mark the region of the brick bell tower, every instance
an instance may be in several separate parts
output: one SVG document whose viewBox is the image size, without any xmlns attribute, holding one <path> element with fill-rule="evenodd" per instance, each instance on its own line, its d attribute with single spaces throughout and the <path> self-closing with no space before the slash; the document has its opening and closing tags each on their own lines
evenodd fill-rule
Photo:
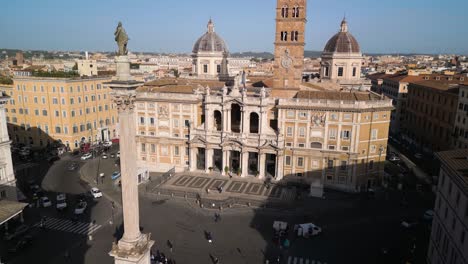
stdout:
<svg viewBox="0 0 468 264">
<path fill-rule="evenodd" d="M 306 11 L 306 6 L 307 0 L 277 0 L 276 15 L 276 23 L 275 48 L 274 59 L 275 57 L 274 70 L 273 95 L 284 97 L 290 97 L 294 96 L 294 92 L 299 90 L 302 79 L 305 39 Z"/>
</svg>

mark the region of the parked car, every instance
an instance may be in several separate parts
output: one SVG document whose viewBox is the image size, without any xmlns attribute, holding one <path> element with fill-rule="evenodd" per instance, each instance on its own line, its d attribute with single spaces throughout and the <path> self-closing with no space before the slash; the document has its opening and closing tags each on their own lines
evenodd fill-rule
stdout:
<svg viewBox="0 0 468 264">
<path fill-rule="evenodd" d="M 81 158 L 81 160 L 85 160 L 90 159 L 92 158 L 92 154 L 91 153 L 88 153 L 84 154 Z"/>
<path fill-rule="evenodd" d="M 74 211 L 74 214 L 78 215 L 83 214 L 87 207 L 87 203 L 84 201 L 80 201 L 77 205 Z"/>
<path fill-rule="evenodd" d="M 56 202 L 56 207 L 58 210 L 62 210 L 66 208 L 67 206 L 66 199 L 66 195 L 63 193 L 59 193 L 58 195 L 57 193 Z"/>
<path fill-rule="evenodd" d="M 120 178 L 121 174 L 119 171 L 116 171 L 112 174 L 111 179 L 114 180 Z"/>
<path fill-rule="evenodd" d="M 120 151 L 118 151 L 116 157 L 119 158 L 120 158 Z"/>
<path fill-rule="evenodd" d="M 107 159 L 108 157 L 106 153 L 103 153 L 102 157 L 103 159 Z"/>
<path fill-rule="evenodd" d="M 111 153 L 110 156 L 111 158 L 115 158 L 115 153 Z"/>
<path fill-rule="evenodd" d="M 91 195 L 95 198 L 100 198 L 102 197 L 102 193 L 98 188 L 94 187 L 90 190 Z"/>
<path fill-rule="evenodd" d="M 42 206 L 42 207 L 46 208 L 51 206 L 52 204 L 52 203 L 48 197 L 44 196 L 40 198 L 40 202 Z"/>
<path fill-rule="evenodd" d="M 389 159 L 389 161 L 396 162 L 396 161 L 400 161 L 400 158 L 397 156 L 390 156 Z"/>
<path fill-rule="evenodd" d="M 322 229 L 316 225 L 312 223 L 305 223 L 303 224 L 295 225 L 294 230 L 296 230 L 298 238 L 299 237 L 303 237 L 307 238 L 318 235 L 319 234 L 322 232 Z"/>
<path fill-rule="evenodd" d="M 12 247 L 8 248 L 8 252 L 11 253 L 16 253 L 31 245 L 32 243 L 32 236 L 28 235 L 26 235 L 16 242 Z"/>
</svg>

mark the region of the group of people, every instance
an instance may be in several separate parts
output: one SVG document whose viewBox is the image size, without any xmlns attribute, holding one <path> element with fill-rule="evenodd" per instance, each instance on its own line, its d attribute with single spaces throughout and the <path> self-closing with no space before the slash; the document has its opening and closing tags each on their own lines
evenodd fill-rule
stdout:
<svg viewBox="0 0 468 264">
<path fill-rule="evenodd" d="M 167 256 L 163 253 L 158 250 L 156 250 L 156 254 L 152 253 L 154 252 L 152 250 L 150 257 L 151 255 L 151 263 L 154 264 L 176 264 L 175 260 L 173 259 L 167 258 Z"/>
</svg>

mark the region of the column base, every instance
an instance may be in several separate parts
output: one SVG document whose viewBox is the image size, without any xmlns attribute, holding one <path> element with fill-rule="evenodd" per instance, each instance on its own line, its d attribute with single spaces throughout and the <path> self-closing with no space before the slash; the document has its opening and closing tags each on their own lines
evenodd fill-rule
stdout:
<svg viewBox="0 0 468 264">
<path fill-rule="evenodd" d="M 150 258 L 151 248 L 155 242 L 150 239 L 151 234 L 142 234 L 139 240 L 135 242 L 128 242 L 121 240 L 117 243 L 113 243 L 111 252 L 109 252 L 110 257 L 111 256 L 115 258 L 114 264 L 151 264 L 151 256 Z"/>
</svg>

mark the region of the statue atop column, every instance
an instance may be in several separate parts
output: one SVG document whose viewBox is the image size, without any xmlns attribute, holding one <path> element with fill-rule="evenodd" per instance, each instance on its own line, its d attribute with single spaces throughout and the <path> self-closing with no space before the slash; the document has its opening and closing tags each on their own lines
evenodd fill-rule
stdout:
<svg viewBox="0 0 468 264">
<path fill-rule="evenodd" d="M 123 27 L 121 22 L 119 22 L 115 32 L 114 34 L 115 36 L 115 40 L 117 43 L 118 47 L 118 51 L 117 55 L 119 56 L 123 56 L 127 55 L 128 52 L 127 47 L 128 41 L 129 39 L 127 34 L 124 28 Z"/>
</svg>

